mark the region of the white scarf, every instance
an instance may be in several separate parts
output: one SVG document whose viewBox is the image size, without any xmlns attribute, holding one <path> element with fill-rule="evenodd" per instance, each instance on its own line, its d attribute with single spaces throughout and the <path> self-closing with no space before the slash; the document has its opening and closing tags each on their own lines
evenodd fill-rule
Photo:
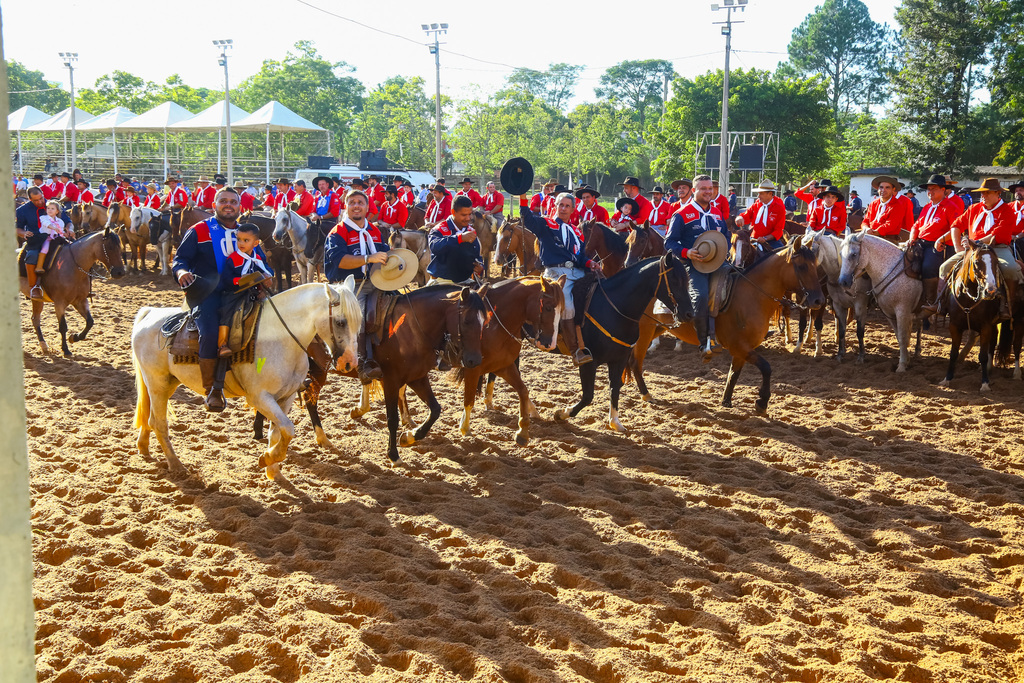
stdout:
<svg viewBox="0 0 1024 683">
<path fill-rule="evenodd" d="M 587 208 L 586 205 L 581 202 L 582 207 L 586 211 L 582 213 L 580 221 L 582 223 L 586 222 L 595 218 L 594 212 L 592 208 Z M 577 211 L 580 212 L 581 208 L 578 208 Z"/>
<path fill-rule="evenodd" d="M 564 246 L 575 255 L 579 254 L 580 248 L 579 241 L 575 232 L 569 224 L 556 218 L 556 222 L 559 226 L 561 233 L 561 238 Z M 570 234 L 571 236 L 571 243 L 570 240 Z"/>
<path fill-rule="evenodd" d="M 756 224 L 760 223 L 767 227 L 768 225 L 767 221 L 768 217 L 768 205 L 763 203 L 759 201 L 760 205 L 754 222 L 756 226 Z"/>
<path fill-rule="evenodd" d="M 895 193 L 890 199 L 886 201 L 882 201 L 880 195 L 878 199 L 879 204 L 878 206 L 878 210 L 876 214 L 876 219 L 880 219 L 887 209 L 888 205 L 896 196 Z"/>
<path fill-rule="evenodd" d="M 441 202 L 443 202 L 444 198 L 439 201 L 435 200 L 428 211 L 427 222 L 437 222 L 441 208 Z"/>
<path fill-rule="evenodd" d="M 1003 205 L 1003 201 L 1001 200 L 990 211 L 984 204 L 980 204 L 982 210 L 974 224 L 975 231 L 977 229 L 983 217 L 985 222 L 984 225 L 983 236 L 986 236 L 990 233 L 994 226 L 995 221 L 994 216 L 994 211 L 998 209 Z"/>
<path fill-rule="evenodd" d="M 831 207 L 825 206 L 823 202 L 822 205 L 823 211 L 822 215 L 823 229 L 830 229 L 831 213 L 832 209 L 835 205 L 834 203 Z"/>
<path fill-rule="evenodd" d="M 245 262 L 242 267 L 241 275 L 243 276 L 253 271 L 254 266 L 260 269 L 266 276 L 270 276 L 269 270 L 262 260 L 257 257 L 248 255 L 243 252 L 239 251 L 237 253 L 242 257 Z"/>
<path fill-rule="evenodd" d="M 700 223 L 702 230 L 713 229 L 707 225 L 707 220 L 710 216 L 711 208 L 714 208 L 714 202 L 710 203 L 708 211 L 704 211 L 694 199 L 691 199 L 687 206 L 692 205 L 698 212 L 701 217 L 701 221 Z"/>
<path fill-rule="evenodd" d="M 930 203 L 926 215 L 925 213 L 924 225 L 927 225 L 931 223 L 941 203 Z"/>
<path fill-rule="evenodd" d="M 364 223 L 366 223 L 366 227 L 361 227 L 354 223 L 345 212 L 342 216 L 342 222 L 350 228 L 357 231 L 359 235 L 360 249 L 361 255 L 366 256 L 377 253 L 374 241 L 368 231 L 369 222 L 364 219 Z M 365 274 L 367 271 L 367 265 L 363 265 L 362 269 Z"/>
<path fill-rule="evenodd" d="M 1024 218 L 1024 201 L 1021 201 L 1019 206 L 1016 211 L 1016 225 L 1019 225 Z"/>
<path fill-rule="evenodd" d="M 652 223 L 659 218 L 658 213 L 659 208 L 665 203 L 663 199 L 657 204 L 652 204 L 652 208 L 651 215 Z M 658 225 L 662 225 L 659 222 Z"/>
<path fill-rule="evenodd" d="M 386 200 L 383 204 L 384 210 L 382 213 L 386 213 L 386 222 L 391 222 L 391 218 L 395 218 L 397 212 L 396 207 L 399 202 L 397 198 L 394 203 L 388 203 Z"/>
</svg>

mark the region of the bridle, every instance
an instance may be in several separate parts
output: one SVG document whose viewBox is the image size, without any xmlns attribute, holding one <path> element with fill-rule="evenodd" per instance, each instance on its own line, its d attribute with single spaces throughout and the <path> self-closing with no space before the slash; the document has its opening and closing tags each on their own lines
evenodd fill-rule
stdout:
<svg viewBox="0 0 1024 683">
<path fill-rule="evenodd" d="M 110 274 L 110 263 L 111 259 L 107 251 L 106 243 L 107 237 L 112 235 L 117 238 L 112 231 L 105 229 L 103 233 L 96 233 L 101 235 L 100 241 L 103 258 L 98 260 Z M 104 282 L 110 278 L 108 277 L 93 273 L 82 268 L 77 259 L 75 254 L 75 250 L 71 248 L 73 244 L 68 245 L 71 256 L 76 268 L 91 279 L 98 279 Z M 92 267 L 96 267 L 94 262 Z"/>
<path fill-rule="evenodd" d="M 793 308 L 797 308 L 803 310 L 811 310 L 805 303 L 810 293 L 804 285 L 799 276 L 796 278 L 798 287 L 796 291 L 800 296 L 797 302 L 791 300 L 773 296 L 766 292 L 747 276 L 745 272 L 734 264 L 727 262 L 728 266 L 736 273 L 746 281 L 757 291 L 764 296 L 774 301 L 784 307 Z M 796 255 L 795 249 L 793 254 Z"/>
<path fill-rule="evenodd" d="M 525 323 L 521 331 L 522 337 L 513 334 L 501 320 L 492 304 L 486 295 L 480 298 L 482 298 L 489 311 L 491 316 L 496 320 L 501 328 L 511 337 L 520 342 L 521 347 L 525 347 L 529 345 L 539 349 L 541 348 L 539 340 L 540 332 L 540 326 L 543 316 L 543 310 L 545 298 L 545 292 L 543 282 L 541 282 L 541 289 L 538 299 L 538 321 L 536 327 L 535 335 L 530 335 L 525 332 Z M 521 277 L 516 280 L 521 282 L 523 278 Z M 553 334 L 557 337 L 557 329 Z"/>
</svg>

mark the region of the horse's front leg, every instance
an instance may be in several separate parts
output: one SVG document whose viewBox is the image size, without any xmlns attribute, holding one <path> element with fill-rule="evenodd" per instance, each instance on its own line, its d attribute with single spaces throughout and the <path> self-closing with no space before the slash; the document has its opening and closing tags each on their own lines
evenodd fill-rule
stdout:
<svg viewBox="0 0 1024 683">
<path fill-rule="evenodd" d="M 32 324 L 37 336 L 40 346 L 41 353 L 48 356 L 51 352 L 41 329 L 41 314 L 44 306 L 44 302 L 38 301 L 32 301 L 32 306 L 33 310 L 32 317 Z M 66 322 L 65 327 L 66 330 Z"/>
<path fill-rule="evenodd" d="M 279 402 L 265 390 L 253 396 L 247 397 L 250 403 L 254 408 L 268 417 L 271 423 L 270 435 L 268 441 L 268 447 L 259 459 L 260 466 L 264 467 L 268 479 L 274 480 L 281 474 L 281 463 L 286 459 L 288 446 L 294 435 L 294 425 L 287 415 L 288 409 L 294 399 L 294 394 Z"/>
<path fill-rule="evenodd" d="M 517 392 L 520 400 L 520 412 L 517 431 L 514 439 L 519 446 L 526 446 L 530 438 L 530 418 L 536 410 L 529 398 L 529 391 L 517 366 L 512 364 L 496 373 L 504 380 Z"/>
<path fill-rule="evenodd" d="M 982 393 L 991 391 L 989 381 L 990 361 L 992 357 L 991 349 L 994 330 L 994 325 L 989 324 L 980 331 L 979 357 L 979 361 L 981 368 L 982 383 L 980 389 Z"/>
<path fill-rule="evenodd" d="M 816 310 L 814 318 L 815 342 L 815 349 L 814 358 L 820 358 L 822 354 L 822 337 L 823 323 L 825 308 L 824 304 Z"/>
<path fill-rule="evenodd" d="M 82 330 L 78 333 L 72 334 L 70 338 L 71 343 L 79 342 L 84 340 L 87 334 L 93 326 L 94 320 L 91 314 L 90 304 L 88 299 L 84 299 L 83 301 L 74 305 L 79 314 L 84 318 L 85 324 Z"/>
<path fill-rule="evenodd" d="M 804 341 L 804 337 L 805 333 L 808 329 L 808 315 L 806 309 L 800 309 L 798 327 L 797 341 L 796 346 L 792 349 L 791 353 L 797 356 L 801 352 Z M 789 330 L 788 325 L 788 315 L 787 318 L 787 342 L 788 340 L 788 334 Z"/>
<path fill-rule="evenodd" d="M 413 433 L 407 432 L 403 433 L 400 443 L 403 446 L 409 446 L 426 437 L 434 423 L 440 415 L 441 407 L 436 398 L 429 381 L 429 375 L 419 379 L 409 382 L 408 385 L 429 408 L 429 414 L 424 422 Z"/>
<path fill-rule="evenodd" d="M 959 351 L 962 340 L 963 332 L 959 326 L 954 324 L 951 318 L 949 326 L 950 336 L 951 336 L 949 362 L 946 375 L 939 385 L 947 388 L 954 377 L 955 370 L 959 355 Z"/>
<path fill-rule="evenodd" d="M 771 366 L 766 360 L 754 351 L 747 354 L 747 362 L 753 363 L 761 371 L 762 377 L 762 384 L 759 393 L 759 398 L 755 403 L 755 408 L 757 413 L 765 413 L 770 397 L 770 392 Z"/>
<path fill-rule="evenodd" d="M 494 396 L 494 387 L 496 379 L 496 373 L 489 373 L 486 381 L 484 390 L 485 408 L 488 410 L 494 410 L 493 398 Z"/>
<path fill-rule="evenodd" d="M 459 425 L 460 431 L 463 436 L 469 436 L 471 432 L 470 422 L 471 418 L 471 414 L 475 403 L 476 390 L 481 374 L 478 368 L 466 369 L 463 379 L 463 396 L 464 410 L 462 418 Z"/>
<path fill-rule="evenodd" d="M 163 452 L 170 471 L 176 474 L 182 474 L 188 472 L 178 458 L 172 446 L 169 433 L 167 416 L 169 399 L 180 384 L 176 379 L 172 381 L 156 383 L 150 382 L 146 383 L 139 389 L 148 393 L 149 407 L 148 418 L 144 418 L 144 423 L 137 425 L 140 430 L 137 446 L 141 454 L 148 455 L 149 451 L 149 432 L 154 433 Z"/>
<path fill-rule="evenodd" d="M 413 424 L 407 401 L 406 387 L 403 386 L 399 394 L 398 405 L 401 425 L 406 428 L 411 428 Z"/>
<path fill-rule="evenodd" d="M 837 353 L 835 357 L 837 361 L 842 362 L 846 354 L 846 343 L 847 321 L 848 309 L 837 301 L 834 301 L 834 310 L 836 330 Z"/>
<path fill-rule="evenodd" d="M 58 320 L 58 328 L 60 333 L 62 350 L 65 358 L 71 358 L 73 354 L 70 349 L 68 343 L 68 325 L 66 317 L 66 306 L 62 303 L 54 303 L 54 310 Z"/>
<path fill-rule="evenodd" d="M 618 406 L 620 393 L 623 382 L 623 375 L 628 358 L 633 356 L 630 351 L 630 356 L 620 362 L 609 363 L 608 367 L 610 390 L 610 407 L 608 421 L 608 429 L 622 433 L 626 433 L 626 430 L 620 422 Z"/>
<path fill-rule="evenodd" d="M 560 420 L 565 420 L 570 417 L 574 417 L 587 406 L 591 403 L 593 399 L 597 368 L 597 361 L 592 362 L 579 366 L 578 370 L 581 383 L 582 395 L 580 400 L 568 410 L 562 409 L 557 410 L 555 414 L 555 419 Z"/>
<path fill-rule="evenodd" d="M 385 382 L 383 387 L 388 429 L 388 442 L 387 455 L 391 464 L 396 465 L 401 464 L 401 458 L 398 450 L 397 439 L 397 435 L 399 424 L 398 399 L 401 388 L 389 382 Z M 364 385 L 364 392 L 367 391 L 367 385 Z"/>
<path fill-rule="evenodd" d="M 350 412 L 351 419 L 359 419 L 370 410 L 370 403 L 369 399 L 370 393 L 370 384 L 361 384 L 361 395 L 359 405 Z"/>
<path fill-rule="evenodd" d="M 744 358 L 740 358 L 733 356 L 731 362 L 723 395 L 722 406 L 728 408 L 732 408 L 732 398 L 736 383 L 746 361 Z"/>
<path fill-rule="evenodd" d="M 900 310 L 897 315 L 896 320 L 896 331 L 899 348 L 899 363 L 896 369 L 897 373 L 906 372 L 909 359 L 909 348 L 910 340 L 912 315 L 905 311 Z"/>
</svg>

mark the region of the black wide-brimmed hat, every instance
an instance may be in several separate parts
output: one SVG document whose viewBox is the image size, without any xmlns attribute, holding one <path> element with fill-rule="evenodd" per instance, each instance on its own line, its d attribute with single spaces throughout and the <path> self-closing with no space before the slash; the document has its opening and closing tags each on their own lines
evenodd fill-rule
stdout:
<svg viewBox="0 0 1024 683">
<path fill-rule="evenodd" d="M 631 209 L 629 217 L 634 219 L 639 215 L 640 209 L 640 205 L 635 199 L 628 197 L 622 197 L 617 200 L 615 206 L 617 211 L 622 212 L 623 206 L 629 205 Z"/>
<path fill-rule="evenodd" d="M 413 187 L 413 185 L 409 180 L 405 180 L 400 184 L 404 187 Z"/>
<path fill-rule="evenodd" d="M 473 180 L 472 179 L 468 177 L 464 177 L 462 181 L 461 180 L 461 184 L 469 183 L 472 184 L 473 182 Z"/>
<path fill-rule="evenodd" d="M 569 192 L 568 188 L 567 188 L 562 184 L 557 184 L 554 189 L 553 194 L 557 196 L 563 193 Z"/>
<path fill-rule="evenodd" d="M 397 194 L 398 192 L 397 188 L 394 184 L 390 184 L 385 187 L 385 191 L 386 193 Z"/>
<path fill-rule="evenodd" d="M 655 186 L 652 190 L 650 194 L 658 193 L 659 194 L 664 194 L 664 189 L 660 186 Z"/>
<path fill-rule="evenodd" d="M 275 184 L 291 185 L 292 181 L 290 179 L 283 177 L 281 177 L 277 179 Z"/>
<path fill-rule="evenodd" d="M 1010 185 L 1006 188 L 1008 191 L 1013 192 L 1018 188 L 1024 187 L 1024 179 L 1017 181 Z"/>
<path fill-rule="evenodd" d="M 943 188 L 947 187 L 946 179 L 944 175 L 938 174 L 932 174 L 926 182 L 920 185 L 918 189 L 925 190 L 931 185 L 936 185 Z"/>
<path fill-rule="evenodd" d="M 622 183 L 617 183 L 618 186 L 623 186 L 630 185 L 638 187 L 642 191 L 644 188 L 640 185 L 640 181 L 636 177 L 632 176 L 627 176 Z"/>
<path fill-rule="evenodd" d="M 311 184 L 313 188 L 318 188 L 319 181 L 323 180 L 327 182 L 329 188 L 331 188 L 333 184 L 333 178 L 326 176 L 318 176 L 312 179 Z"/>
<path fill-rule="evenodd" d="M 584 185 L 576 190 L 574 194 L 577 198 L 582 199 L 582 195 L 585 193 L 588 193 L 592 195 L 596 198 L 600 197 L 601 193 L 594 188 L 588 185 Z"/>
<path fill-rule="evenodd" d="M 838 201 L 844 201 L 844 196 L 838 187 L 832 185 L 828 185 L 820 192 L 820 196 L 822 196 L 830 194 L 836 196 Z"/>
<path fill-rule="evenodd" d="M 513 196 L 523 195 L 532 188 L 534 180 L 534 170 L 530 162 L 520 156 L 507 160 L 501 170 L 499 178 L 503 190 Z"/>
</svg>

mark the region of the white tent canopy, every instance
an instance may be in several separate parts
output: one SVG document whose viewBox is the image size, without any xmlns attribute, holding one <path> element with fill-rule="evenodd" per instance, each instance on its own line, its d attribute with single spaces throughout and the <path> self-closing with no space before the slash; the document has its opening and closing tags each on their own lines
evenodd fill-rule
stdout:
<svg viewBox="0 0 1024 683">
<path fill-rule="evenodd" d="M 8 115 L 8 130 L 17 132 L 18 166 L 19 174 L 23 173 L 22 150 L 21 146 L 22 140 L 21 135 L 21 131 L 45 121 L 51 117 L 37 108 L 26 105 Z"/>
<path fill-rule="evenodd" d="M 125 122 L 114 126 L 114 132 L 164 132 L 164 174 L 168 174 L 167 147 L 167 134 L 169 127 L 176 123 L 192 118 L 193 114 L 174 102 L 164 102 L 156 107 Z"/>
<path fill-rule="evenodd" d="M 119 106 L 104 113 L 97 116 L 83 125 L 79 126 L 79 130 L 110 130 L 112 139 L 111 144 L 114 167 L 114 173 L 118 172 L 117 154 L 116 135 L 115 126 L 129 121 L 137 117 L 135 114 L 126 108 Z"/>
<path fill-rule="evenodd" d="M 189 119 L 167 126 L 169 130 L 201 132 L 210 132 L 222 130 L 226 127 L 225 101 L 222 100 Z M 231 103 L 230 108 L 230 115 L 233 129 L 237 128 L 235 122 L 243 120 L 250 114 Z"/>
<path fill-rule="evenodd" d="M 71 108 L 68 108 L 38 124 L 23 129 L 28 132 L 43 132 L 70 131 L 72 127 L 71 124 Z M 80 125 L 93 119 L 93 116 L 75 107 L 75 124 L 76 128 Z"/>
<path fill-rule="evenodd" d="M 270 131 L 281 132 L 283 148 L 283 136 L 285 132 L 326 131 L 323 128 L 306 120 L 277 101 L 272 100 L 255 112 L 232 126 L 232 130 L 249 131 L 266 131 L 266 177 L 268 184 L 270 180 Z"/>
</svg>

